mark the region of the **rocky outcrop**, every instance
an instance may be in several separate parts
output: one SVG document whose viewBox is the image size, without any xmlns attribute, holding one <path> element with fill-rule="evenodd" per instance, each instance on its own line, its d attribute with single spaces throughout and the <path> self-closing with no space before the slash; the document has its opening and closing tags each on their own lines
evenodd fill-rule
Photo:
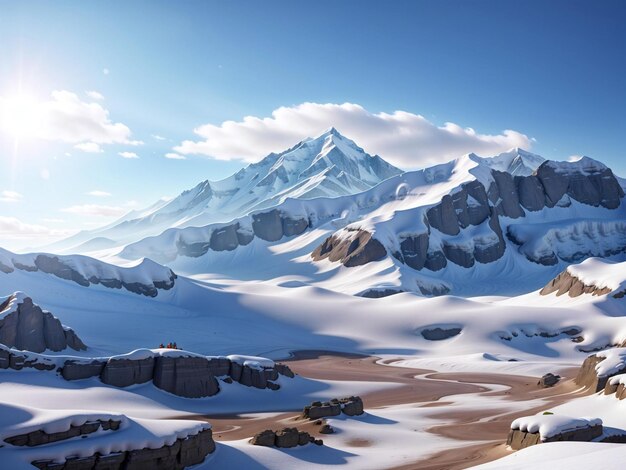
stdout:
<svg viewBox="0 0 626 470">
<path fill-rule="evenodd" d="M 577 375 L 574 380 L 577 385 L 582 386 L 588 389 L 593 393 L 597 392 L 604 389 L 610 377 L 626 372 L 626 366 L 617 370 L 613 373 L 605 376 L 599 376 L 596 370 L 596 366 L 606 358 L 600 357 L 594 354 L 586 358 L 581 366 Z"/>
<path fill-rule="evenodd" d="M 122 421 L 110 419 L 108 420 L 100 420 L 88 421 L 80 425 L 70 425 L 69 429 L 53 433 L 48 433 L 42 430 L 37 430 L 25 434 L 17 435 L 5 438 L 4 441 L 9 444 L 15 446 L 26 446 L 30 447 L 43 445 L 93 433 L 99 430 L 118 430 Z"/>
<path fill-rule="evenodd" d="M 124 359 L 110 358 L 106 363 L 100 375 L 100 379 L 103 383 L 119 387 L 126 387 L 132 385 L 145 383 L 153 379 L 154 373 L 154 365 L 155 361 L 154 357 L 149 357 L 142 359 Z"/>
<path fill-rule="evenodd" d="M 15 293 L 7 298 L 0 306 L 0 343 L 12 348 L 40 353 L 48 349 L 52 351 L 61 351 L 69 347 L 75 350 L 84 350 L 87 348 L 73 330 L 62 325 L 60 321 L 49 312 L 42 310 L 38 305 L 34 304 L 32 299 L 21 293 Z"/>
<path fill-rule="evenodd" d="M 382 298 L 394 295 L 405 292 L 406 291 L 395 289 L 386 288 L 382 289 L 369 289 L 357 295 L 362 297 L 369 298 Z"/>
<path fill-rule="evenodd" d="M 104 455 L 98 454 L 88 457 L 68 457 L 60 463 L 54 460 L 41 459 L 31 462 L 33 466 L 42 470 L 143 470 L 147 469 L 154 470 L 179 470 L 202 463 L 206 456 L 215 451 L 215 443 L 210 429 L 205 429 L 194 435 L 178 439 L 171 445 L 166 445 L 156 449 L 148 448 L 124 451 Z"/>
<path fill-rule="evenodd" d="M 280 375 L 292 378 L 296 376 L 287 365 L 278 363 L 271 367 L 255 367 L 233 361 L 225 357 L 209 357 L 190 355 L 151 355 L 147 349 L 146 357 L 129 358 L 125 357 L 113 357 L 106 360 L 101 359 L 85 360 L 66 360 L 61 369 L 62 376 L 67 380 L 77 380 L 98 376 L 103 383 L 119 387 L 145 383 L 152 381 L 156 387 L 173 394 L 187 398 L 196 398 L 212 396 L 220 392 L 218 378 L 225 378 L 245 386 L 263 389 L 277 390 L 281 387 L 276 382 Z"/>
<path fill-rule="evenodd" d="M 276 432 L 269 429 L 263 431 L 255 435 L 249 442 L 254 445 L 269 447 L 286 448 L 291 448 L 304 445 L 311 443 L 318 445 L 322 445 L 324 441 L 315 438 L 308 433 L 303 431 L 300 431 L 296 428 L 284 428 Z"/>
<path fill-rule="evenodd" d="M 555 292 L 558 297 L 566 293 L 571 297 L 577 297 L 583 294 L 590 294 L 595 296 L 599 296 L 609 294 L 613 290 L 607 287 L 598 287 L 594 285 L 588 285 L 584 283 L 579 279 L 565 270 L 540 290 L 540 295 L 548 295 Z"/>
<path fill-rule="evenodd" d="M 383 245 L 368 232 L 364 230 L 348 230 L 342 237 L 332 236 L 326 239 L 323 244 L 312 252 L 311 257 L 316 261 L 327 259 L 332 262 L 339 261 L 346 267 L 352 267 L 366 264 L 372 261 L 378 260 L 386 256 L 387 252 Z"/>
<path fill-rule="evenodd" d="M 463 328 L 457 327 L 444 328 L 438 327 L 434 327 L 432 328 L 426 328 L 421 330 L 420 333 L 425 339 L 432 341 L 439 341 L 451 338 L 460 334 Z"/>
<path fill-rule="evenodd" d="M 361 398 L 357 396 L 348 397 L 339 399 L 332 399 L 327 402 L 321 402 L 317 401 L 305 407 L 301 415 L 302 418 L 311 420 L 315 420 L 326 417 L 333 416 L 337 416 L 342 413 L 348 416 L 354 416 L 364 414 L 363 403 Z"/>
<path fill-rule="evenodd" d="M 601 436 L 603 432 L 603 427 L 600 423 L 599 425 L 590 426 L 559 433 L 553 436 L 542 438 L 539 433 L 533 433 L 527 432 L 517 429 L 511 429 L 508 436 L 506 444 L 514 450 L 518 450 L 538 444 L 553 442 L 570 441 L 589 442 Z"/>
<path fill-rule="evenodd" d="M 548 388 L 553 386 L 557 384 L 561 377 L 557 375 L 551 373 L 547 373 L 540 378 L 537 384 L 539 387 L 544 388 Z"/>
</svg>

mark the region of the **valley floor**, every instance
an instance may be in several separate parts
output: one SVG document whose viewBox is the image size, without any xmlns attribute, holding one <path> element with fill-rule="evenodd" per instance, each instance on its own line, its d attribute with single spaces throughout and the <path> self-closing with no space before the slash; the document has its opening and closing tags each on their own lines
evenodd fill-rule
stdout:
<svg viewBox="0 0 626 470">
<path fill-rule="evenodd" d="M 322 381 L 341 381 L 359 384 L 366 382 L 382 384 L 382 388 L 370 387 L 361 394 L 366 408 L 366 415 L 354 417 L 326 418 L 336 433 L 323 435 L 313 423 L 299 418 L 299 410 L 287 407 L 282 412 L 221 415 L 217 414 L 186 416 L 196 420 L 207 420 L 212 424 L 215 438 L 220 444 L 218 452 L 207 460 L 201 468 L 222 468 L 239 461 L 235 456 L 240 452 L 247 468 L 323 468 L 347 463 L 353 468 L 440 469 L 463 469 L 511 454 L 504 444 L 511 423 L 515 418 L 549 409 L 583 394 L 571 380 L 577 369 L 567 368 L 557 371 L 564 379 L 553 388 L 538 388 L 535 377 L 497 373 L 438 373 L 434 371 L 394 366 L 396 361 L 392 358 L 383 360 L 379 357 L 323 351 L 298 351 L 285 361 L 299 375 Z M 324 447 L 292 450 L 268 449 L 250 446 L 247 441 L 253 435 L 265 429 L 277 429 L 293 425 L 324 440 Z"/>
</svg>

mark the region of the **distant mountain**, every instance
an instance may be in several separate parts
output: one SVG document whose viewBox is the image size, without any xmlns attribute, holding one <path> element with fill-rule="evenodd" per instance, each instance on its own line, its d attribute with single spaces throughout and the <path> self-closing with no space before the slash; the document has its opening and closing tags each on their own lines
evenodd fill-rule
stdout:
<svg viewBox="0 0 626 470">
<path fill-rule="evenodd" d="M 293 147 L 280 153 L 271 153 L 259 162 L 251 164 L 226 179 L 214 182 L 206 180 L 168 202 L 159 201 L 148 209 L 132 212 L 107 227 L 81 233 L 46 248 L 53 251 L 79 252 L 125 244 L 158 234 L 171 227 L 200 226 L 218 222 L 226 222 L 255 210 L 263 209 L 278 205 L 289 198 L 306 199 L 343 196 L 362 192 L 393 176 L 400 174 L 401 170 L 388 163 L 380 157 L 371 155 L 332 128 L 316 138 L 304 140 Z M 93 239 L 107 242 L 103 243 L 89 242 Z"/>
</svg>

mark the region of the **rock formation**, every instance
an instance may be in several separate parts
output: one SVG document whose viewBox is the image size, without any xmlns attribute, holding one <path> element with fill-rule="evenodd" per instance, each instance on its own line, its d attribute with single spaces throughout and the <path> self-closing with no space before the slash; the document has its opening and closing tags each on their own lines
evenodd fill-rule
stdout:
<svg viewBox="0 0 626 470">
<path fill-rule="evenodd" d="M 319 439 L 316 439 L 308 433 L 303 431 L 300 431 L 296 428 L 284 428 L 276 432 L 269 429 L 262 431 L 254 436 L 249 442 L 254 445 L 269 447 L 290 448 L 305 445 L 309 443 L 313 443 L 317 445 L 322 445 L 323 441 Z"/>
<path fill-rule="evenodd" d="M 556 292 L 557 297 L 566 293 L 571 297 L 577 297 L 583 294 L 590 294 L 595 296 L 599 296 L 609 294 L 613 290 L 607 287 L 598 287 L 594 285 L 587 285 L 575 276 L 569 273 L 566 269 L 539 291 L 541 295 L 547 295 Z"/>
<path fill-rule="evenodd" d="M 538 382 L 537 385 L 543 388 L 546 388 L 554 386 L 559 381 L 561 377 L 557 375 L 550 373 L 546 373 L 548 374 L 543 375 Z"/>
<path fill-rule="evenodd" d="M 527 432 L 517 429 L 511 429 L 508 436 L 506 444 L 514 450 L 519 450 L 534 445 L 544 443 L 566 441 L 572 441 L 589 442 L 601 436 L 603 432 L 603 426 L 599 424 L 572 430 L 561 432 L 552 436 L 542 438 L 539 432 L 533 433 Z"/>
<path fill-rule="evenodd" d="M 61 351 L 69 347 L 75 350 L 84 350 L 87 348 L 72 329 L 63 326 L 60 321 L 49 312 L 43 310 L 33 302 L 31 298 L 19 292 L 8 297 L 0 306 L 0 343 L 12 348 L 40 353 L 48 349 L 52 351 Z"/>
<path fill-rule="evenodd" d="M 155 449 L 146 448 L 112 453 L 102 455 L 98 453 L 88 457 L 74 457 L 68 456 L 63 462 L 58 462 L 52 459 L 40 459 L 32 462 L 33 466 L 42 470 L 103 470 L 141 470 L 145 469 L 156 470 L 179 470 L 202 463 L 206 456 L 215 451 L 215 443 L 210 429 L 204 429 L 197 434 L 182 438 L 176 439 L 172 445 L 168 445 Z"/>
<path fill-rule="evenodd" d="M 348 397 L 339 399 L 335 398 L 327 402 L 321 402 L 317 401 L 308 406 L 304 407 L 301 417 L 305 419 L 314 420 L 331 416 L 337 416 L 342 413 L 348 416 L 354 416 L 364 414 L 363 403 L 361 398 L 357 396 Z"/>
</svg>

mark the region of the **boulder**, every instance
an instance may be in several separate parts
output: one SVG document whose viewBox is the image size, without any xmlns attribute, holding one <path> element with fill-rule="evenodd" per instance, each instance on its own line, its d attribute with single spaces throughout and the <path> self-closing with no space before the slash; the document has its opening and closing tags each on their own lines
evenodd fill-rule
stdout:
<svg viewBox="0 0 626 470">
<path fill-rule="evenodd" d="M 554 386 L 560 380 L 560 376 L 551 373 L 547 373 L 540 378 L 537 384 L 538 385 L 543 388 L 546 388 Z"/>
<path fill-rule="evenodd" d="M 328 424 L 324 424 L 320 427 L 319 432 L 321 434 L 330 434 L 334 433 L 334 429 Z"/>
<path fill-rule="evenodd" d="M 279 448 L 290 448 L 298 446 L 300 441 L 300 433 L 297 428 L 285 428 L 276 432 L 275 446 Z"/>
<path fill-rule="evenodd" d="M 235 249 L 239 246 L 237 231 L 240 225 L 236 223 L 214 230 L 211 234 L 209 245 L 211 250 L 218 251 L 231 251 Z"/>
<path fill-rule="evenodd" d="M 387 252 L 384 246 L 368 232 L 364 230 L 359 229 L 357 230 L 345 230 L 341 236 L 333 235 L 329 237 L 318 247 L 312 252 L 311 257 L 316 261 L 328 258 L 331 262 L 340 261 L 345 267 L 352 267 L 366 264 L 372 261 L 376 261 L 386 256 Z"/>
<path fill-rule="evenodd" d="M 420 334 L 426 339 L 432 341 L 439 341 L 447 339 L 456 336 L 462 332 L 462 328 L 458 327 L 443 328 L 439 327 L 432 328 L 426 328 L 420 331 Z"/>
<path fill-rule="evenodd" d="M 283 236 L 283 223 L 279 211 L 275 209 L 265 213 L 253 214 L 252 228 L 255 235 L 264 240 L 272 242 L 280 240 Z"/>
<path fill-rule="evenodd" d="M 273 431 L 268 429 L 256 434 L 251 440 L 251 444 L 260 446 L 273 447 L 275 446 L 276 437 L 276 433 Z"/>
</svg>

